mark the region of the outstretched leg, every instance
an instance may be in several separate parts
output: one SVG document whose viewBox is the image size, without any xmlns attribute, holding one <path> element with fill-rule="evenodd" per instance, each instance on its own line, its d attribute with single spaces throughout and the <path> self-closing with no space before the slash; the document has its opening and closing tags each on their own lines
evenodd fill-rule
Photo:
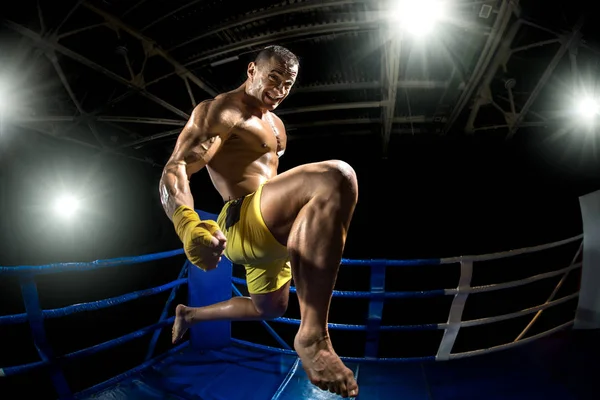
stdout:
<svg viewBox="0 0 600 400">
<path fill-rule="evenodd" d="M 358 187 L 355 173 L 348 163 L 334 161 L 304 166 L 281 175 L 264 186 L 261 207 L 265 221 L 278 240 L 287 245 L 290 255 L 294 279 L 300 304 L 301 324 L 295 339 L 294 346 L 312 383 L 321 388 L 341 395 L 345 397 L 358 395 L 358 387 L 351 370 L 344 365 L 333 349 L 328 333 L 327 325 L 330 302 L 350 223 L 358 197 Z M 281 207 L 285 204 L 291 207 Z"/>
<path fill-rule="evenodd" d="M 251 298 L 245 297 L 234 297 L 228 300 L 218 303 L 203 307 L 190 307 L 180 304 L 176 307 L 175 320 L 172 330 L 172 342 L 177 343 L 191 326 L 198 322 L 214 320 L 227 320 L 242 321 L 261 320 L 278 318 L 284 314 L 288 306 L 289 290 L 290 284 L 289 282 L 281 288 L 271 293 L 256 295 L 252 293 Z"/>
</svg>

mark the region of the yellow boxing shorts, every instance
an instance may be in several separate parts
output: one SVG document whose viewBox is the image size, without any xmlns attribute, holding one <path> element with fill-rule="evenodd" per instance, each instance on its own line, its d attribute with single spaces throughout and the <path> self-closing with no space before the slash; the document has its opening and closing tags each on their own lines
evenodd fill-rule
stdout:
<svg viewBox="0 0 600 400">
<path fill-rule="evenodd" d="M 287 248 L 277 241 L 267 227 L 262 217 L 260 203 L 263 184 L 256 191 L 244 197 L 227 202 L 222 209 L 218 217 L 217 222 L 227 239 L 227 243 L 224 255 L 233 263 L 244 265 L 246 272 L 246 277 L 249 293 L 254 294 L 263 294 L 272 292 L 279 289 L 291 280 L 292 276 L 290 263 Z"/>
</svg>

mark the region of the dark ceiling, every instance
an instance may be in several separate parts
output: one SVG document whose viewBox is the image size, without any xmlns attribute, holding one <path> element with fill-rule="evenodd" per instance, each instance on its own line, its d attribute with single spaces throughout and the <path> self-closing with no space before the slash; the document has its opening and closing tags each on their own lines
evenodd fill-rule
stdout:
<svg viewBox="0 0 600 400">
<path fill-rule="evenodd" d="M 212 0 L 97 0 L 77 1 L 21 0 L 4 3 L 0 62 L 14 111 L 9 114 L 14 124 L 43 134 L 158 165 L 164 164 L 185 121 L 196 103 L 243 84 L 247 65 L 259 49 L 268 44 L 282 44 L 296 53 L 301 61 L 300 77 L 289 98 L 277 110 L 287 127 L 290 140 L 301 140 L 317 135 L 364 135 L 381 141 L 381 156 L 387 156 L 390 139 L 397 135 L 487 135 L 509 139 L 530 130 L 559 126 L 565 117 L 566 106 L 596 65 L 600 53 L 594 46 L 595 24 L 582 18 L 586 13 L 569 1 L 556 6 L 547 1 L 465 0 L 449 1 L 446 19 L 427 40 L 417 40 L 393 30 L 397 24 L 386 23 L 393 1 L 363 0 L 303 0 L 239 2 Z"/>
</svg>

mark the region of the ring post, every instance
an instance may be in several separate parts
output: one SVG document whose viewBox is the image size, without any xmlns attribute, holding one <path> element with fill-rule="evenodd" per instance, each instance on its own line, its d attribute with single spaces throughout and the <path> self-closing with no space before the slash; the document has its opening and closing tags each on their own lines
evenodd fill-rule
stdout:
<svg viewBox="0 0 600 400">
<path fill-rule="evenodd" d="M 190 263 L 186 260 L 188 267 L 188 305 L 192 307 L 200 307 L 209 305 L 228 300 L 232 297 L 232 291 L 231 287 L 232 277 L 232 263 L 223 256 L 217 268 L 211 271 L 205 272 Z M 225 347 L 229 345 L 231 341 L 231 322 L 224 320 L 222 321 L 214 321 L 204 322 L 193 325 L 190 329 L 190 340 L 191 348 L 198 350 L 211 349 Z M 217 220 L 218 215 L 205 212 L 200 210 L 196 210 L 202 220 Z"/>
<path fill-rule="evenodd" d="M 579 198 L 583 225 L 583 263 L 580 292 L 574 327 L 574 329 L 596 329 L 600 328 L 600 280 L 600 190 L 590 193 Z"/>
<path fill-rule="evenodd" d="M 21 290 L 32 336 L 38 353 L 42 361 L 48 363 L 50 367 L 50 373 L 52 382 L 60 400 L 68 400 L 72 399 L 72 393 L 65 377 L 60 367 L 56 362 L 53 350 L 48 342 L 45 330 L 42 310 L 39 299 L 36 283 L 33 276 L 28 274 L 20 277 Z"/>
<path fill-rule="evenodd" d="M 380 327 L 384 306 L 385 298 L 386 260 L 372 260 L 371 265 L 371 274 L 370 287 L 372 296 L 369 303 L 368 316 L 366 328 L 367 332 L 365 348 L 365 358 L 375 359 L 378 357 L 380 336 Z"/>
</svg>

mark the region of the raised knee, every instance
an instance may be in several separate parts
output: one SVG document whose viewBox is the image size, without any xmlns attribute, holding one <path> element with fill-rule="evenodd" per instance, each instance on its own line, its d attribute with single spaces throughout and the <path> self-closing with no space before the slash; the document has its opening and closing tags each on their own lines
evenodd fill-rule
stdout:
<svg viewBox="0 0 600 400">
<path fill-rule="evenodd" d="M 324 162 L 329 176 L 333 183 L 339 185 L 339 187 L 350 189 L 350 192 L 357 193 L 358 184 L 356 175 L 355 171 L 351 165 L 344 161 L 338 160 L 332 160 Z"/>
<path fill-rule="evenodd" d="M 273 304 L 267 305 L 269 306 L 259 308 L 258 310 L 262 319 L 275 319 L 283 316 L 287 310 L 288 305 L 287 302 L 279 302 Z"/>
</svg>

